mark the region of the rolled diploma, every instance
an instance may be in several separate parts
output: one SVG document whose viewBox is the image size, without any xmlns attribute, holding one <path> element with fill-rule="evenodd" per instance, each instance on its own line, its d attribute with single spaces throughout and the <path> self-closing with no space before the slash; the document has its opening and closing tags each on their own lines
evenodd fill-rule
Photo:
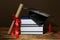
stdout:
<svg viewBox="0 0 60 40">
<path fill-rule="evenodd" d="M 20 4 L 15 16 L 18 17 L 20 17 L 18 16 L 22 13 L 20 13 L 23 7 L 23 4 Z M 14 24 L 14 20 L 13 20 L 10 26 L 10 28 L 8 32 L 9 35 L 12 29 Z"/>
</svg>

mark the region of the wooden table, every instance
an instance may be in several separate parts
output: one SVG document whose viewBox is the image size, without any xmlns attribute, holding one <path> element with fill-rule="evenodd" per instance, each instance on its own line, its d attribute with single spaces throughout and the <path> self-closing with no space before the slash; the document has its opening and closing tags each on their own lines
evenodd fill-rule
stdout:
<svg viewBox="0 0 60 40">
<path fill-rule="evenodd" d="M 19 37 L 17 40 L 60 40 L 60 32 L 56 32 L 58 33 L 47 33 L 43 35 L 20 35 L 20 39 Z M 0 27 L 0 39 L 3 40 L 16 40 L 16 39 L 17 38 L 12 38 L 11 35 L 8 35 L 8 31 L 9 27 Z"/>
</svg>

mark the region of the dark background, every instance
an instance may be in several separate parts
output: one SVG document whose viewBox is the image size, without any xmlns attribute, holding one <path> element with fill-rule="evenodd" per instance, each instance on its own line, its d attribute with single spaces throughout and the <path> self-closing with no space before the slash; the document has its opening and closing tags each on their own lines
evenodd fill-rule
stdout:
<svg viewBox="0 0 60 40">
<path fill-rule="evenodd" d="M 55 16 L 53 17 L 52 18 L 52 22 L 58 25 L 60 25 L 60 0 L 0 0 L 0 26 L 5 26 L 9 27 L 12 21 L 12 15 L 15 14 L 19 4 L 22 2 L 23 2 L 24 6 L 25 7 L 32 8 L 39 9 L 46 13 L 50 14 L 51 16 Z"/>
</svg>

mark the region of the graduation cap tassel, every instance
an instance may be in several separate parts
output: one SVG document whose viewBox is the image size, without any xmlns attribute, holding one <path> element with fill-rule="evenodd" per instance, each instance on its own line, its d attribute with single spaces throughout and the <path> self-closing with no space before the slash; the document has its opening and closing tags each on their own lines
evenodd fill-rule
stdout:
<svg viewBox="0 0 60 40">
<path fill-rule="evenodd" d="M 51 24 L 49 24 L 48 29 L 48 33 L 51 33 L 52 32 L 52 28 Z"/>
</svg>

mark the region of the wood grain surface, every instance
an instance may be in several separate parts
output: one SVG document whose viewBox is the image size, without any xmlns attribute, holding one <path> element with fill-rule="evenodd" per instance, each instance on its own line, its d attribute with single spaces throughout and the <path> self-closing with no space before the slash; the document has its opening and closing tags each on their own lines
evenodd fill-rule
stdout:
<svg viewBox="0 0 60 40">
<path fill-rule="evenodd" d="M 0 27 L 0 40 L 60 40 L 60 32 L 55 33 L 51 32 L 53 33 L 47 33 L 43 35 L 20 35 L 20 38 L 16 39 L 17 38 L 12 38 L 10 34 L 9 36 L 8 32 L 7 34 L 9 27 L 5 28 L 7 27 Z"/>
</svg>

